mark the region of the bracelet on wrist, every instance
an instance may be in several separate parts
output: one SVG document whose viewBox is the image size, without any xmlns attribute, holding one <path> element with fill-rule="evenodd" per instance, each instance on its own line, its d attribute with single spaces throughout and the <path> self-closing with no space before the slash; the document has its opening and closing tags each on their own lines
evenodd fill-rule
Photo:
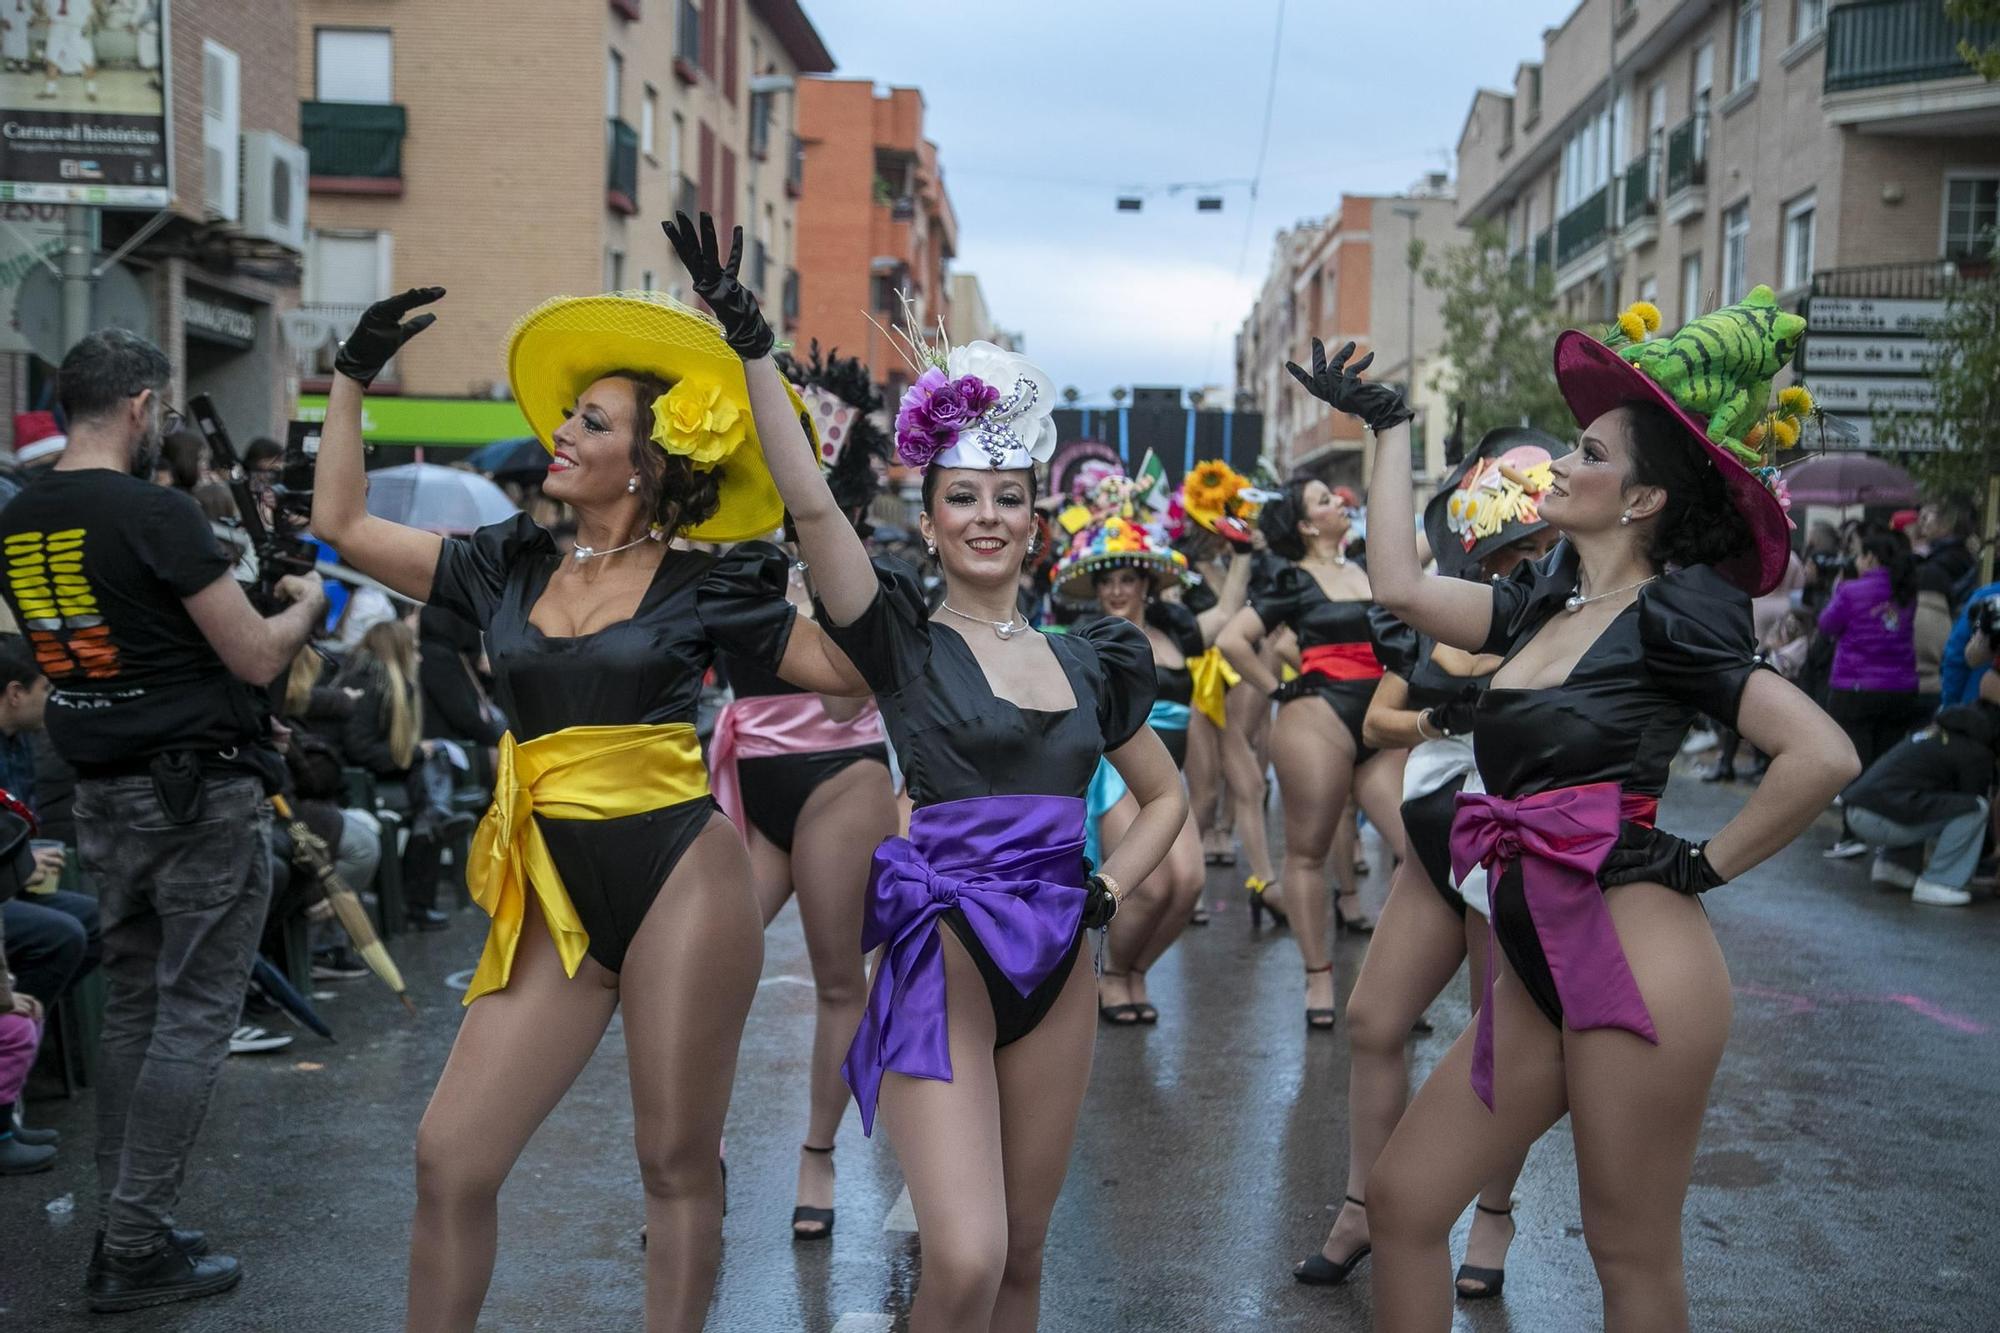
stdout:
<svg viewBox="0 0 2000 1333">
<path fill-rule="evenodd" d="M 1433 735 L 1426 729 L 1435 725 L 1432 721 L 1432 709 L 1426 708 L 1416 712 L 1416 727 L 1421 740 L 1438 740 L 1446 738 L 1442 728 L 1438 728 L 1438 734 Z"/>
</svg>

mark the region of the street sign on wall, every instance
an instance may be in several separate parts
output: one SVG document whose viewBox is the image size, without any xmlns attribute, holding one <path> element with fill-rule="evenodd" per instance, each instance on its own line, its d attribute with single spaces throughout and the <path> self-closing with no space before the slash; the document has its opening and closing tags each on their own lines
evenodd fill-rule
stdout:
<svg viewBox="0 0 2000 1333">
<path fill-rule="evenodd" d="M 1884 428 L 1889 414 L 1927 415 L 1935 411 L 1936 397 L 1930 370 L 1941 348 L 1929 335 L 1947 308 L 1942 298 L 1813 295 L 1807 304 L 1808 333 L 1797 364 L 1820 410 L 1847 421 L 1855 436 L 1839 447 L 1871 453 L 1887 448 Z M 1943 448 L 1938 441 L 1898 438 L 1896 449 Z"/>
<path fill-rule="evenodd" d="M 42 0 L 36 5 L 0 5 L 6 60 L 0 71 L 0 202 L 16 201 L 162 208 L 171 200 L 171 138 L 167 68 L 161 57 L 166 49 L 167 0 Z"/>
</svg>

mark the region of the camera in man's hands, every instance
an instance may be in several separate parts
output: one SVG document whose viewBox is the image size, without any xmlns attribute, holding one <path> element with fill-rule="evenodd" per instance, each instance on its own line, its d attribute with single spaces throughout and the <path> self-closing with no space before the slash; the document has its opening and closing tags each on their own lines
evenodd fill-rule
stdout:
<svg viewBox="0 0 2000 1333">
<path fill-rule="evenodd" d="M 1984 636 L 1993 647 L 2000 648 L 2000 596 L 1992 596 L 1976 602 L 1968 609 L 1969 624 L 1974 633 Z"/>
<path fill-rule="evenodd" d="M 302 535 L 310 518 L 311 498 L 310 480 L 301 496 L 281 481 L 260 494 L 251 480 L 211 399 L 205 394 L 191 398 L 188 413 L 210 448 L 211 456 L 226 468 L 240 523 L 250 541 L 258 562 L 258 582 L 251 591 L 253 603 L 266 613 L 282 608 L 288 600 L 276 594 L 276 585 L 287 575 L 312 573 L 316 564 L 316 547 Z M 292 471 L 292 449 L 287 449 L 285 473 Z M 293 436 L 307 423 L 294 423 Z M 316 444 L 317 427 L 310 427 Z"/>
</svg>

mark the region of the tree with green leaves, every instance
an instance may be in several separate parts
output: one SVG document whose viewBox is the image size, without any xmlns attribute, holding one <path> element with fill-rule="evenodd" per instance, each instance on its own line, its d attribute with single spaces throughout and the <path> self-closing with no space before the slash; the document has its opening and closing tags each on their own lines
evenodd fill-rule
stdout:
<svg viewBox="0 0 2000 1333">
<path fill-rule="evenodd" d="M 1978 506 L 1986 513 L 1982 534 L 1990 545 L 2000 526 L 2000 402 L 2000 241 L 1995 242 L 1991 265 L 1982 276 L 1962 278 L 1950 291 L 1943 317 L 1929 332 L 1935 355 L 1927 368 L 1933 384 L 1935 404 L 1929 413 L 1889 413 L 1881 433 L 1889 450 L 1911 450 L 1900 457 L 1932 497 Z M 1950 442 L 1944 449 L 1929 447 L 1939 440 Z"/>
<path fill-rule="evenodd" d="M 1988 81 L 2000 79 L 2000 41 L 1988 41 L 1983 45 L 1962 38 L 1958 44 L 1958 53 L 1975 71 Z M 2000 0 L 1945 0 L 1944 8 L 1947 17 L 1951 20 L 2000 26 Z"/>
<path fill-rule="evenodd" d="M 1465 439 L 1475 440 L 1492 428 L 1526 424 L 1567 439 L 1575 426 L 1554 379 L 1550 354 L 1560 326 L 1555 303 L 1552 272 L 1545 265 L 1531 276 L 1524 260 L 1506 255 L 1500 227 L 1487 223 L 1476 227 L 1469 242 L 1445 249 L 1422 274 L 1426 285 L 1440 294 L 1446 363 L 1433 380 L 1433 386 L 1464 409 Z"/>
</svg>

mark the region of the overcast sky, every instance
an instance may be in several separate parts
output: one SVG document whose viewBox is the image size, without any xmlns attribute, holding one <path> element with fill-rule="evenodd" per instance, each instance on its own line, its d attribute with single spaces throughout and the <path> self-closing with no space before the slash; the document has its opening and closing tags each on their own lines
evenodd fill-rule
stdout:
<svg viewBox="0 0 2000 1333">
<path fill-rule="evenodd" d="M 997 6 L 965 6 L 933 0 L 804 0 L 844 76 L 921 88 L 961 231 L 957 270 L 978 274 L 997 323 L 1025 333 L 1027 351 L 1059 385 L 1076 385 L 1087 402 L 1106 402 L 1114 384 L 1231 385 L 1233 336 L 1263 281 L 1276 228 L 1331 211 L 1340 192 L 1400 192 L 1429 170 L 1447 169 L 1474 90 L 1508 85 L 1517 62 L 1539 56 L 1541 29 L 1563 20 L 1577 0 L 1510 0 L 1503 4 L 1416 0 L 1364 5 L 1348 0 L 1286 0 L 1267 159 L 1253 212 L 1246 183 L 1223 188 L 1223 212 L 1197 214 L 1192 190 L 1171 197 L 1158 187 L 1180 182 L 1248 181 L 1255 169 L 1280 0 L 1020 0 Z M 1117 214 L 1113 201 L 1124 186 L 1154 186 L 1139 214 Z"/>
</svg>

